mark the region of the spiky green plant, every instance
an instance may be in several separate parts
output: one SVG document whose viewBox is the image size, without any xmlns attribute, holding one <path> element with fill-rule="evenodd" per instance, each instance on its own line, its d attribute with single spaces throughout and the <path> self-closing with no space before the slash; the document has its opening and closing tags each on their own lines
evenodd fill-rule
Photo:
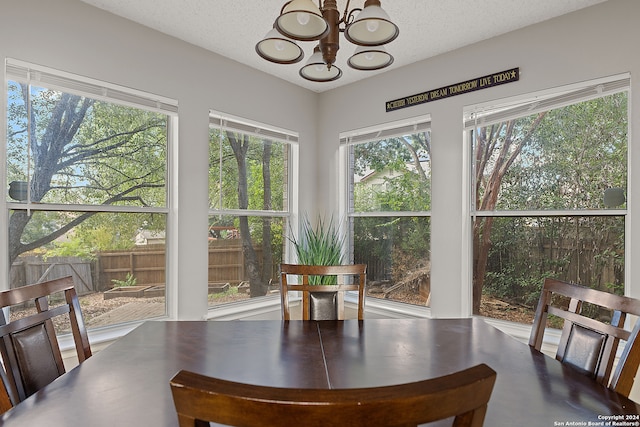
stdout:
<svg viewBox="0 0 640 427">
<path fill-rule="evenodd" d="M 293 244 L 300 264 L 309 265 L 342 265 L 342 251 L 344 240 L 337 225 L 332 216 L 327 224 L 320 216 L 315 229 L 311 224 L 307 216 L 304 216 L 302 220 L 300 238 L 297 240 L 293 234 L 291 240 Z M 337 280 L 336 276 L 313 276 L 309 278 L 311 284 L 336 284 Z"/>
</svg>

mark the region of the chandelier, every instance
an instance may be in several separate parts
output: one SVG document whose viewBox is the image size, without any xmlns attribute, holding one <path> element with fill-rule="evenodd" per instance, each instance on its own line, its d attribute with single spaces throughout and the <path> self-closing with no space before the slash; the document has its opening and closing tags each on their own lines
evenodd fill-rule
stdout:
<svg viewBox="0 0 640 427">
<path fill-rule="evenodd" d="M 261 41 L 256 44 L 256 51 L 263 59 L 280 64 L 293 64 L 302 60 L 304 53 L 296 41 L 319 41 L 307 63 L 299 71 L 300 76 L 310 81 L 321 82 L 333 81 L 341 77 L 342 72 L 335 64 L 337 52 L 339 48 L 339 35 L 342 31 L 348 41 L 358 46 L 354 54 L 346 61 L 350 67 L 360 70 L 379 70 L 392 64 L 394 59 L 382 46 L 394 40 L 399 35 L 399 30 L 382 8 L 380 0 L 365 0 L 363 9 L 355 8 L 349 11 L 349 0 L 341 18 L 335 0 L 318 0 L 318 7 L 310 0 L 290 0 L 284 4 L 273 27 Z"/>
</svg>

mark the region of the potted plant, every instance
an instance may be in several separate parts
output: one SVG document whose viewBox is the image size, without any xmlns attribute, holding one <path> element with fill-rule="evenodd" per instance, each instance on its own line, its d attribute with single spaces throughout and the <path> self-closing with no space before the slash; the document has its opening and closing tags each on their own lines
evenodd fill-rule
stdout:
<svg viewBox="0 0 640 427">
<path fill-rule="evenodd" d="M 315 227 L 312 226 L 307 216 L 304 216 L 302 220 L 300 235 L 298 239 L 292 234 L 291 242 L 293 243 L 299 264 L 310 265 L 341 265 L 343 260 L 342 252 L 344 244 L 344 237 L 340 235 L 340 231 L 332 216 L 327 224 L 324 219 L 319 217 Z M 314 279 L 328 279 L 324 282 L 318 281 L 312 284 L 335 284 L 335 277 L 326 276 L 324 277 L 317 277 Z"/>
<path fill-rule="evenodd" d="M 314 228 L 306 215 L 302 220 L 300 235 L 297 240 L 293 234 L 291 240 L 295 249 L 299 264 L 306 265 L 341 265 L 343 260 L 343 246 L 344 240 L 337 225 L 332 216 L 327 224 L 321 217 Z M 326 318 L 315 320 L 329 320 L 337 318 L 337 292 L 320 292 L 316 293 L 310 292 L 310 312 L 322 313 Z M 337 285 L 337 276 L 309 276 L 310 285 Z"/>
</svg>

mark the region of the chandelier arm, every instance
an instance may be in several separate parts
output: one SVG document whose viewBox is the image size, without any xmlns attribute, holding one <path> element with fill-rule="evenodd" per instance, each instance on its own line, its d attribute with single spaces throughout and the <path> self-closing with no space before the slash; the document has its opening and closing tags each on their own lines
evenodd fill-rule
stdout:
<svg viewBox="0 0 640 427">
<path fill-rule="evenodd" d="M 360 12 L 364 9 L 360 8 L 355 8 L 350 11 L 348 11 L 350 0 L 348 0 L 343 14 L 343 18 L 341 20 L 342 23 L 344 23 L 345 28 L 341 28 L 339 31 L 344 32 L 347 26 L 353 22 L 355 18 L 354 14 L 357 12 Z"/>
<path fill-rule="evenodd" d="M 344 23 L 346 26 L 346 20 L 348 15 L 352 15 L 349 13 L 348 13 L 350 2 L 350 0 L 347 0 L 343 14 L 341 19 L 340 22 Z"/>
</svg>

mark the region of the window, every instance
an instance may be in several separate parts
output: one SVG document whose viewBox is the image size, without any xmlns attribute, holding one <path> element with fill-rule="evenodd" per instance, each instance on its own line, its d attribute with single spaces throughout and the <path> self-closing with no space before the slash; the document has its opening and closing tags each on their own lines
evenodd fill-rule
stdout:
<svg viewBox="0 0 640 427">
<path fill-rule="evenodd" d="M 297 143 L 297 135 L 291 132 L 212 112 L 210 116 L 209 217 L 209 291 L 208 301 L 210 306 L 273 294 L 279 290 L 278 266 L 282 261 L 289 221 L 290 204 L 289 179 L 292 145 Z"/>
<path fill-rule="evenodd" d="M 465 115 L 467 134 L 471 141 L 471 218 L 473 242 L 473 312 L 487 316 L 531 324 L 544 278 L 552 277 L 619 294 L 625 291 L 625 232 L 628 142 L 628 75 L 556 90 L 520 101 L 466 109 Z"/>
<path fill-rule="evenodd" d="M 423 306 L 428 305 L 430 293 L 430 244 L 431 160 L 430 119 L 422 118 L 406 123 L 397 123 L 390 126 L 360 130 L 340 135 L 347 161 L 348 214 L 350 254 L 353 262 L 367 264 L 368 286 L 367 296 Z"/>
<path fill-rule="evenodd" d="M 165 314 L 165 235 L 167 224 L 167 185 L 169 148 L 173 142 L 172 131 L 176 123 L 177 104 L 173 101 L 62 72 L 11 60 L 6 63 L 7 87 L 7 121 L 6 166 L 8 222 L 8 251 L 10 262 L 10 284 L 14 287 L 69 275 L 73 275 L 87 325 L 91 329 Z"/>
</svg>

